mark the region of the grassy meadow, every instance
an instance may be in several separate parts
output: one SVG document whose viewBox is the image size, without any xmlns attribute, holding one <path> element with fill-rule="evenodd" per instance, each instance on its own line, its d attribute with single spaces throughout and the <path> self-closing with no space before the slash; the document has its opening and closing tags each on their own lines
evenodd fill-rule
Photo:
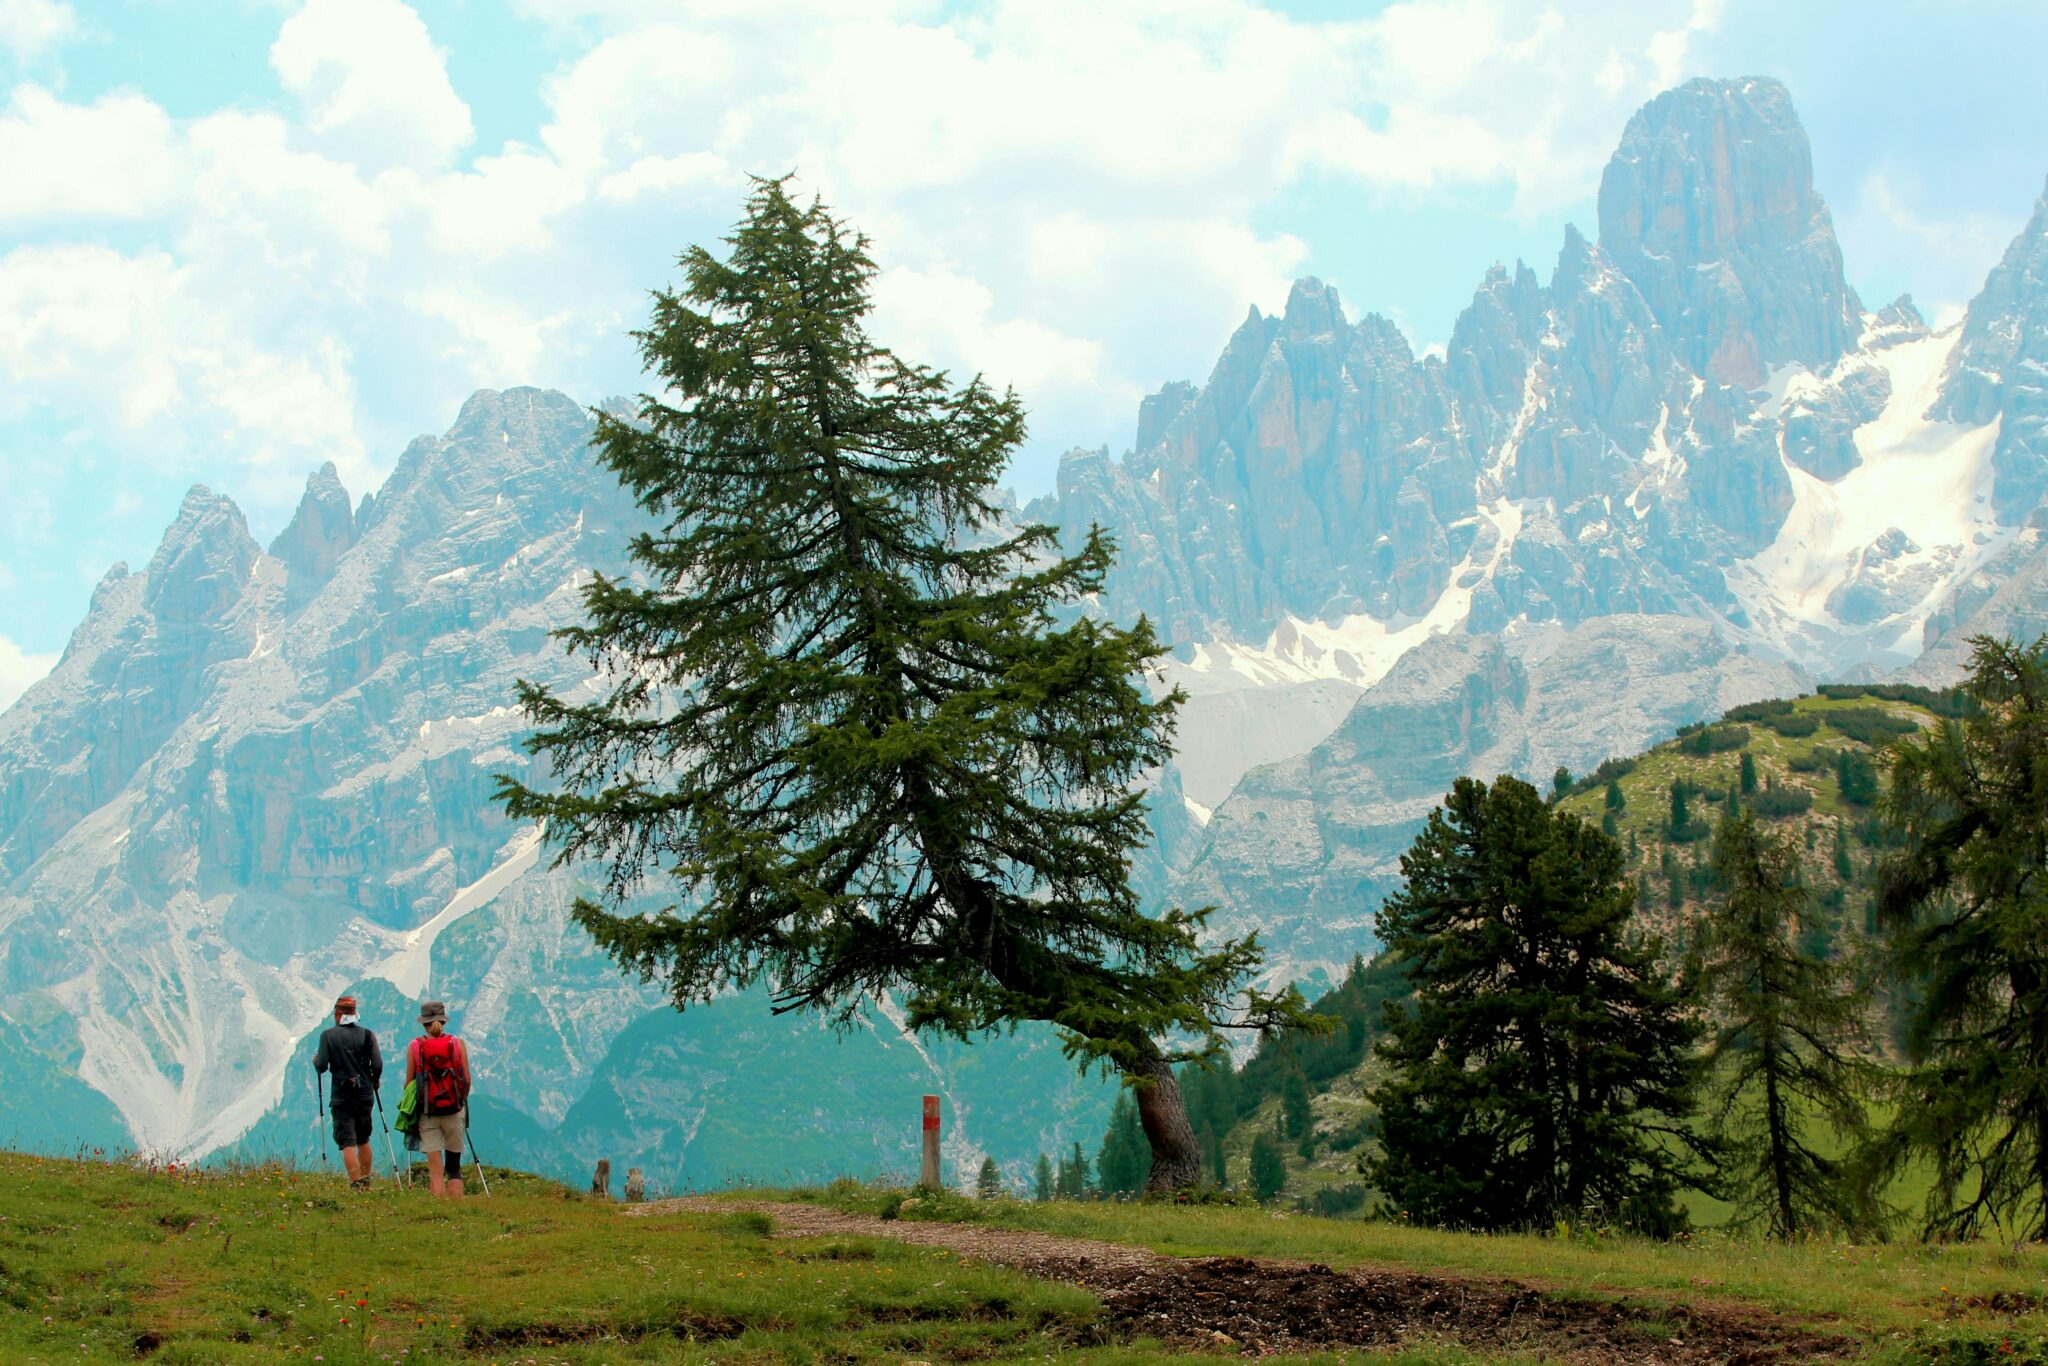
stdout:
<svg viewBox="0 0 2048 1366">
<path fill-rule="evenodd" d="M 1993 1243 L 1859 1243 L 1831 1240 L 1778 1243 L 1753 1235 L 1711 1231 L 1668 1242 L 1612 1234 L 1474 1235 L 1361 1218 L 1321 1218 L 1257 1207 L 1124 1202 L 941 1199 L 913 1205 L 902 1219 L 970 1219 L 1048 1233 L 1136 1244 L 1175 1256 L 1242 1256 L 1318 1262 L 1340 1269 L 1401 1268 L 1469 1278 L 1508 1278 L 1562 1297 L 1736 1302 L 1839 1331 L 1864 1344 L 1863 1360 L 1875 1362 L 2048 1362 L 2048 1246 Z M 859 1211 L 885 1213 L 902 1193 L 842 1183 L 787 1195 Z"/>
<path fill-rule="evenodd" d="M 1062 1357 L 1085 1363 L 1156 1362 L 1183 1355 L 1146 1342 L 1105 1342 L 1098 1301 L 1083 1290 L 881 1239 L 769 1239 L 764 1217 L 743 1213 L 626 1217 L 616 1208 L 535 1178 L 494 1174 L 494 1196 L 444 1204 L 385 1182 L 369 1195 L 348 1192 L 341 1176 L 260 1166 L 233 1170 L 148 1167 L 0 1153 L 0 1363 L 146 1361 L 187 1366 L 245 1362 L 567 1364 L 605 1363 L 998 1361 Z M 1397 1353 L 1297 1358 L 1442 1366 L 1510 1360 L 1427 1346 Z"/>
<path fill-rule="evenodd" d="M 444 1204 L 385 1183 L 369 1195 L 350 1193 L 339 1176 L 270 1166 L 199 1170 L 0 1154 L 0 1362 L 25 1362 L 552 1363 L 1074 1361 L 1149 1363 L 1187 1354 L 1149 1341 L 1116 1341 L 1091 1293 L 882 1238 L 769 1239 L 767 1219 L 742 1210 L 635 1217 L 539 1178 L 499 1174 L 493 1197 Z M 1233 1254 L 1519 1281 L 1556 1296 L 1744 1303 L 1849 1336 L 1872 1362 L 2048 1362 L 2048 1251 L 2028 1246 L 1808 1243 L 1785 1246 L 1719 1233 L 1670 1244 L 1585 1235 L 1477 1237 L 1356 1219 L 1320 1219 L 1250 1208 L 1135 1203 L 978 1201 L 949 1197 L 917 1206 L 906 1218 L 958 1219 L 1143 1245 L 1174 1255 Z M 1536 1361 L 1425 1342 L 1397 1352 L 1327 1354 L 1303 1359 L 1436 1366 Z M 893 1210 L 903 1193 L 847 1184 L 788 1195 L 872 1213 Z"/>
</svg>

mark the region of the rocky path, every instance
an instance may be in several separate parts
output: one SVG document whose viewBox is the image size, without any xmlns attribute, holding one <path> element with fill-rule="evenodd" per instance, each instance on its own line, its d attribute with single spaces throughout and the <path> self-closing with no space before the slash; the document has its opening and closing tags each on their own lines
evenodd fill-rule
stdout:
<svg viewBox="0 0 2048 1366">
<path fill-rule="evenodd" d="M 1473 1350 L 1528 1353 L 1597 1366 L 1691 1366 L 1725 1362 L 1740 1366 L 1842 1359 L 1856 1354 L 1851 1342 L 1760 1310 L 1733 1305 L 1558 1298 L 1505 1279 L 1454 1278 L 1396 1269 L 1340 1271 L 1321 1265 L 1232 1257 L 1178 1258 L 1138 1247 L 969 1223 L 888 1221 L 811 1204 L 690 1198 L 636 1205 L 632 1214 L 756 1212 L 771 1217 L 776 1237 L 875 1237 L 931 1247 L 1083 1286 L 1100 1296 L 1112 1331 L 1124 1337 L 1152 1337 L 1183 1346 L 1254 1353 L 1451 1340 Z"/>
</svg>

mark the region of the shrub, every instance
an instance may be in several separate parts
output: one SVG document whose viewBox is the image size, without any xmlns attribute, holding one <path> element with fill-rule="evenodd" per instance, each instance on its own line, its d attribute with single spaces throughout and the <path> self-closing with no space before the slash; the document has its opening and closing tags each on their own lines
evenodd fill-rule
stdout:
<svg viewBox="0 0 2048 1366">
<path fill-rule="evenodd" d="M 1336 1217 L 1362 1209 L 1367 1199 L 1367 1187 L 1362 1183 L 1351 1183 L 1345 1185 L 1319 1188 L 1301 1202 L 1300 1208 L 1307 1213 L 1323 1217 Z"/>
<path fill-rule="evenodd" d="M 1836 700 L 1863 698 L 1914 703 L 1944 717 L 1959 718 L 1969 714 L 1969 698 L 1960 688 L 1933 690 L 1917 685 L 1887 684 L 1825 684 L 1817 690 L 1819 695 Z"/>
<path fill-rule="evenodd" d="M 1786 766 L 1795 773 L 1807 773 L 1833 771 L 1837 765 L 1840 751 L 1826 747 L 1816 747 L 1811 750 L 1789 756 Z"/>
<path fill-rule="evenodd" d="M 1794 712 L 1762 719 L 1763 724 L 1780 735 L 1789 738 L 1801 738 L 1813 735 L 1819 728 L 1821 721 L 1819 714 L 1812 712 Z"/>
<path fill-rule="evenodd" d="M 1766 721 L 1770 718 L 1785 716 L 1795 712 L 1795 702 L 1784 699 L 1769 699 L 1737 706 L 1725 712 L 1722 719 L 1728 722 Z"/>
<path fill-rule="evenodd" d="M 1769 818 L 1781 818 L 1804 813 L 1813 806 L 1813 794 L 1802 786 L 1789 784 L 1781 785 L 1771 778 L 1762 789 L 1751 796 L 1750 807 L 1757 815 Z"/>
<path fill-rule="evenodd" d="M 1917 732 L 1920 728 L 1915 721 L 1872 708 L 1852 708 L 1824 713 L 1825 722 L 1837 732 L 1860 743 L 1874 745 L 1887 743 L 1901 736 Z"/>
<path fill-rule="evenodd" d="M 1685 733 L 1680 745 L 1682 751 L 1696 756 L 1739 750 L 1748 744 L 1752 734 L 1746 727 L 1738 725 L 1718 725 L 1698 729 Z"/>
<path fill-rule="evenodd" d="M 1634 758 L 1611 757 L 1604 760 L 1590 773 L 1574 780 L 1567 795 L 1577 795 L 1614 782 L 1635 770 L 1637 762 Z"/>
</svg>

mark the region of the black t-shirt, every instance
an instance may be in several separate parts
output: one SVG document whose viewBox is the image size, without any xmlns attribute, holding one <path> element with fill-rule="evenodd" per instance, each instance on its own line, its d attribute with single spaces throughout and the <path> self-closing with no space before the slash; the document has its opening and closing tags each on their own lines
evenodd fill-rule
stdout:
<svg viewBox="0 0 2048 1366">
<path fill-rule="evenodd" d="M 323 1031 L 313 1061 L 316 1071 L 333 1073 L 332 1095 L 336 1101 L 349 1100 L 369 1101 L 380 1084 L 383 1065 L 375 1033 L 357 1024 L 342 1025 L 338 1024 Z"/>
</svg>

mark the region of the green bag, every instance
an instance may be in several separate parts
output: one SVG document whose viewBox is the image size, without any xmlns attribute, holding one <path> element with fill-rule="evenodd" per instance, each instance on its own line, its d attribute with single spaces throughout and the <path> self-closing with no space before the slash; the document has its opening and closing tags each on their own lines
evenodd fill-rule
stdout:
<svg viewBox="0 0 2048 1366">
<path fill-rule="evenodd" d="M 407 1080 L 397 1107 L 395 1126 L 400 1133 L 410 1138 L 417 1135 L 421 1120 L 421 1103 L 417 1078 Z"/>
</svg>

